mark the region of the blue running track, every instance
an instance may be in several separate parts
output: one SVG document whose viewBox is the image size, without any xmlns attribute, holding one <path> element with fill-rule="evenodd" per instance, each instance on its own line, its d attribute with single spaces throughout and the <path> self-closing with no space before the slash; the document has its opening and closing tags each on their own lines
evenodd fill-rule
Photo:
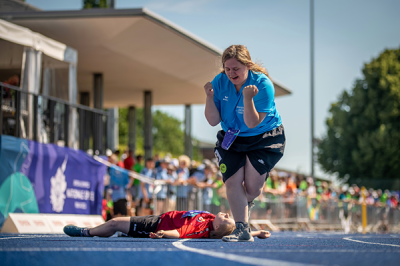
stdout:
<svg viewBox="0 0 400 266">
<path fill-rule="evenodd" d="M 257 239 L 252 243 L 226 243 L 219 240 L 200 239 L 196 240 L 138 239 L 124 237 L 96 238 L 75 238 L 64 235 L 34 235 L 0 234 L 0 265 L 5 266 L 24 266 L 71 265 L 75 266 L 92 265 L 98 266 L 121 265 L 150 265 L 154 266 L 161 265 L 165 266 L 186 265 L 194 266 L 229 265 L 283 265 L 287 266 L 306 265 L 354 265 L 358 266 L 377 265 L 400 265 L 400 234 L 387 234 L 383 235 L 371 234 L 367 235 L 355 234 L 289 232 L 275 233 L 268 239 Z"/>
</svg>

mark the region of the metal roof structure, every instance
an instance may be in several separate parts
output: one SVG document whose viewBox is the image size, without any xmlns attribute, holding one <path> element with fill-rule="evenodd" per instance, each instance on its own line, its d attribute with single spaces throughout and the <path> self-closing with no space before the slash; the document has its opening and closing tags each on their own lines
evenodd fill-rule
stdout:
<svg viewBox="0 0 400 266">
<path fill-rule="evenodd" d="M 212 79 L 219 71 L 222 51 L 175 24 L 144 8 L 135 9 L 89 9 L 70 11 L 16 12 L 0 13 L 0 18 L 25 27 L 72 47 L 78 51 L 78 91 L 83 92 L 92 92 L 93 86 L 93 73 L 103 73 L 104 101 L 104 108 L 114 107 L 135 106 L 139 107 L 143 106 L 143 91 L 153 91 L 153 105 L 191 104 L 205 104 L 204 84 Z M 291 93 L 289 89 L 275 82 L 276 96 L 286 95 Z"/>
</svg>

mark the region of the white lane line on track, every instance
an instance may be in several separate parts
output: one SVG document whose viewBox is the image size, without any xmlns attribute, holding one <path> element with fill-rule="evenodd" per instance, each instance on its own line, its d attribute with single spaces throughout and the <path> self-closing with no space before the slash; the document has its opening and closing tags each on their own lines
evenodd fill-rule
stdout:
<svg viewBox="0 0 400 266">
<path fill-rule="evenodd" d="M 377 250 L 365 250 L 335 249 L 308 249 L 310 250 L 304 249 L 289 249 L 285 250 L 279 249 L 267 249 L 249 250 L 221 249 L 221 251 L 229 252 L 242 253 L 297 253 L 350 253 L 370 253 L 368 252 L 377 253 L 400 253 L 400 250 L 385 250 L 381 249 Z"/>
<path fill-rule="evenodd" d="M 33 238 L 37 238 L 34 236 L 26 236 L 22 237 L 8 237 L 0 238 L 0 240 L 18 239 Z"/>
<path fill-rule="evenodd" d="M 0 252 L 141 252 L 145 251 L 152 252 L 157 252 L 161 251 L 166 252 L 173 251 L 177 252 L 180 251 L 173 248 L 166 248 L 162 249 L 158 248 L 0 248 Z"/>
<path fill-rule="evenodd" d="M 59 235 L 34 235 L 30 234 L 32 235 L 22 235 L 16 236 L 4 237 L 0 237 L 0 240 L 7 239 L 13 239 L 30 238 L 44 238 L 59 237 Z"/>
<path fill-rule="evenodd" d="M 345 240 L 356 242 L 367 244 L 378 245 L 384 245 L 389 246 L 400 247 L 400 245 L 386 244 L 379 243 L 367 242 L 356 240 L 355 240 L 348 238 L 342 238 Z"/>
<path fill-rule="evenodd" d="M 299 263 L 287 262 L 276 260 L 249 257 L 217 252 L 209 250 L 198 249 L 189 247 L 183 245 L 183 242 L 190 240 L 188 239 L 184 239 L 171 243 L 176 247 L 182 250 L 188 251 L 217 258 L 228 260 L 245 264 L 254 265 L 277 266 L 275 265 L 286 266 L 298 266 L 313 265 L 311 264 L 305 264 Z"/>
</svg>

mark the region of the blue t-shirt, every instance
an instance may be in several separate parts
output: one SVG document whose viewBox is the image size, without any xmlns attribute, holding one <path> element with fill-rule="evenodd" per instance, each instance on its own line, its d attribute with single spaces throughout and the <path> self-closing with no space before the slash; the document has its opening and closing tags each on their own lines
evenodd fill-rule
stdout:
<svg viewBox="0 0 400 266">
<path fill-rule="evenodd" d="M 204 173 L 204 170 L 199 170 L 195 172 L 194 172 L 192 176 L 190 177 L 195 177 L 197 181 L 198 182 L 202 182 L 206 180 L 206 177 Z"/>
<path fill-rule="evenodd" d="M 177 189 L 177 197 L 184 198 L 186 198 L 189 190 L 190 190 L 190 186 L 186 186 L 180 185 Z M 189 178 L 189 171 L 187 168 L 181 169 L 183 168 L 179 168 L 177 171 L 177 175 L 181 177 L 180 178 L 184 181 L 187 181 Z"/>
<path fill-rule="evenodd" d="M 172 181 L 171 177 L 168 175 L 167 170 L 168 169 L 164 169 L 160 167 L 157 170 L 156 176 L 156 180 L 161 180 L 168 181 L 168 180 Z M 167 197 L 168 185 L 161 185 L 161 189 L 157 194 L 157 198 L 164 199 Z"/>
<path fill-rule="evenodd" d="M 264 73 L 255 73 L 249 70 L 247 80 L 238 93 L 233 83 L 229 79 L 225 73 L 221 73 L 216 76 L 211 83 L 214 91 L 214 101 L 221 116 L 221 124 L 222 128 L 225 132 L 230 128 L 240 129 L 239 136 L 253 136 L 258 135 L 276 128 L 282 124 L 281 118 L 275 106 L 274 98 L 275 90 L 272 82 Z M 244 87 L 248 86 L 252 85 L 256 86 L 259 91 L 253 100 L 257 112 L 267 113 L 263 121 L 257 126 L 251 129 L 246 126 L 243 115 L 244 113 L 243 96 L 242 92 Z"/>
<path fill-rule="evenodd" d="M 109 186 L 112 190 L 112 194 L 111 196 L 113 201 L 115 202 L 119 200 L 120 199 L 125 199 L 126 197 L 126 186 L 129 182 L 129 176 L 128 171 L 124 169 L 117 166 L 112 165 L 109 169 L 110 178 L 110 182 Z"/>
<path fill-rule="evenodd" d="M 141 174 L 151 178 L 155 178 L 156 174 L 156 170 L 154 169 L 147 169 L 146 167 L 142 169 Z M 145 189 L 147 192 L 149 200 L 150 198 L 151 200 L 152 196 L 153 188 L 150 187 L 151 185 L 147 183 L 145 183 Z M 143 200 L 144 196 L 141 188 L 139 188 L 139 193 L 138 198 Z"/>
</svg>

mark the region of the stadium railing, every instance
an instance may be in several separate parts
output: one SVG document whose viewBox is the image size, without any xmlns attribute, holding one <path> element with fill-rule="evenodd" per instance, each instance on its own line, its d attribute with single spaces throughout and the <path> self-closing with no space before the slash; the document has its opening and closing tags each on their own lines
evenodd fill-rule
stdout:
<svg viewBox="0 0 400 266">
<path fill-rule="evenodd" d="M 293 195 L 286 197 L 268 194 L 263 194 L 263 196 L 258 198 L 254 201 L 255 205 L 251 212 L 251 225 L 257 229 L 264 228 L 274 231 L 286 230 L 297 231 L 339 231 L 347 233 L 362 233 L 361 205 L 353 202 L 346 202 L 334 199 L 324 200 L 319 200 L 305 196 Z M 218 189 L 214 188 L 201 188 L 194 186 L 173 186 L 169 184 L 159 183 L 153 186 L 153 203 L 152 205 L 154 213 L 158 215 L 168 211 L 177 210 L 204 210 L 215 214 L 219 212 L 230 212 L 228 201 L 225 194 L 224 187 Z M 369 206 L 367 208 L 367 232 L 400 232 L 400 209 L 386 206 Z"/>
<path fill-rule="evenodd" d="M 104 154 L 107 146 L 106 130 L 107 116 L 107 112 L 99 109 L 91 108 L 85 105 L 75 104 L 62 99 L 37 93 L 29 92 L 18 87 L 1 82 L 0 83 L 0 134 L 11 135 L 20 138 L 28 139 L 42 143 L 55 143 L 61 146 L 67 147 L 71 146 L 76 149 L 87 150 L 92 149 L 95 154 Z"/>
</svg>

